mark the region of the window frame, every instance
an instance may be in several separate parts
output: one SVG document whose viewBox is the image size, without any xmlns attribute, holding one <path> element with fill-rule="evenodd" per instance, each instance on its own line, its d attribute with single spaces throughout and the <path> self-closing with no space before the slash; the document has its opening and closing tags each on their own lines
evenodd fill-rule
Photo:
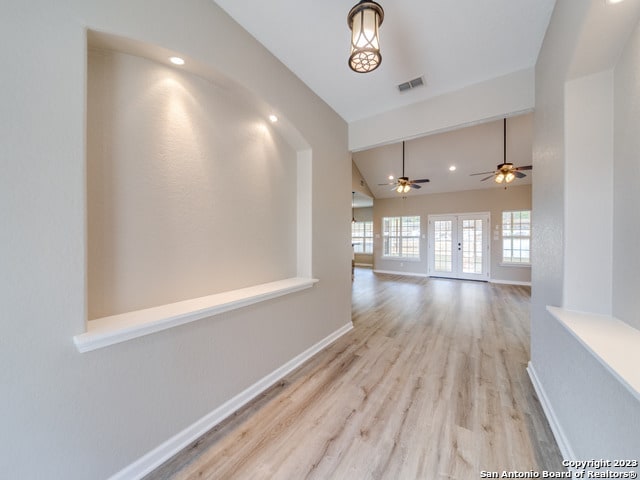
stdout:
<svg viewBox="0 0 640 480">
<path fill-rule="evenodd" d="M 404 216 L 382 217 L 381 225 L 382 247 L 382 253 L 381 255 L 383 259 L 395 260 L 412 261 L 419 262 L 421 259 L 421 233 L 422 223 L 420 215 L 408 215 Z M 417 246 L 417 254 L 410 254 L 408 255 L 403 252 L 405 243 L 405 240 L 413 240 Z M 411 235 L 405 233 L 403 229 L 408 227 L 404 223 L 410 219 L 414 219 L 413 232 L 417 228 L 418 233 Z M 389 245 L 391 239 L 395 239 L 396 247 L 398 254 L 385 254 L 386 251 L 391 251 Z M 396 222 L 393 229 L 387 227 L 390 221 Z M 417 225 L 414 224 L 417 219 Z M 390 234 L 398 232 L 395 235 Z"/>
<path fill-rule="evenodd" d="M 354 253 L 357 255 L 373 255 L 373 220 L 365 220 L 363 221 L 357 221 L 352 223 L 352 244 L 354 248 Z M 362 235 L 354 235 L 354 227 L 362 225 Z M 358 239 L 363 246 L 362 251 L 356 251 L 356 245 Z M 369 244 L 370 246 L 370 251 L 367 251 L 367 240 L 370 240 Z"/>
<path fill-rule="evenodd" d="M 508 210 L 502 211 L 501 240 L 501 266 L 512 267 L 531 267 L 531 254 L 532 228 L 531 209 L 522 209 L 518 210 Z M 517 224 L 514 221 L 514 214 L 521 214 L 524 213 L 528 213 L 528 235 L 516 234 L 513 232 L 517 229 L 512 228 Z M 528 250 L 529 254 L 529 258 L 528 262 L 521 262 L 513 261 L 515 250 L 522 252 Z M 528 240 L 528 249 L 514 249 L 513 240 Z M 505 215 L 510 214 L 509 229 L 505 230 Z M 512 240 L 511 246 L 509 248 L 505 248 L 505 240 Z M 507 249 L 510 253 L 510 259 L 505 259 L 505 252 Z M 517 231 L 523 231 L 520 227 Z M 518 225 L 522 224 L 520 221 Z M 521 221 L 521 215 L 519 219 Z"/>
</svg>

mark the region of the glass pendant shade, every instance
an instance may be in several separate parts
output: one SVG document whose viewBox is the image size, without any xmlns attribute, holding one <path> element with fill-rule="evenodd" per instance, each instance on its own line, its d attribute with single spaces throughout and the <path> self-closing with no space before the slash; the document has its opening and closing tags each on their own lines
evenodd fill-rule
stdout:
<svg viewBox="0 0 640 480">
<path fill-rule="evenodd" d="M 403 187 L 402 185 L 398 185 L 398 187 L 396 189 L 397 193 L 402 193 L 403 191 Z"/>
<path fill-rule="evenodd" d="M 366 73 L 374 70 L 381 64 L 381 58 L 379 42 L 379 28 L 382 23 L 384 15 L 384 11 L 378 3 L 372 1 L 362 0 L 352 8 L 348 15 L 348 25 L 352 32 L 351 39 L 351 53 L 349 59 L 349 65 L 352 70 L 359 73 Z"/>
<path fill-rule="evenodd" d="M 509 183 L 515 179 L 515 175 L 511 172 L 510 172 L 506 174 L 505 179 L 506 182 Z"/>
<path fill-rule="evenodd" d="M 411 189 L 410 185 L 406 184 L 408 185 L 405 185 L 403 189 L 403 193 L 408 193 Z"/>
<path fill-rule="evenodd" d="M 500 184 L 501 183 L 504 181 L 505 177 L 506 176 L 502 173 L 499 173 L 495 178 L 495 182 Z"/>
</svg>

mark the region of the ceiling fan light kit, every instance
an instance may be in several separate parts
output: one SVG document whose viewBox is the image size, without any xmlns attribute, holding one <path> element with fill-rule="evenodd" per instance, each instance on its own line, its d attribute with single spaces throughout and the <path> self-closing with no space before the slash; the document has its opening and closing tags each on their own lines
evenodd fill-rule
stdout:
<svg viewBox="0 0 640 480">
<path fill-rule="evenodd" d="M 391 190 L 401 194 L 409 192 L 412 188 L 419 189 L 421 188 L 420 183 L 426 183 L 430 181 L 429 179 L 423 179 L 411 180 L 409 177 L 405 176 L 405 143 L 403 140 L 402 145 L 402 176 L 397 178 L 397 181 L 388 183 L 379 184 L 380 186 L 387 185 L 391 185 L 393 186 Z M 390 181 L 395 177 L 389 176 Z"/>
<path fill-rule="evenodd" d="M 526 166 L 514 167 L 513 163 L 507 162 L 506 159 L 506 117 L 503 120 L 503 163 L 497 165 L 496 170 L 492 172 L 484 172 L 471 174 L 471 176 L 478 175 L 489 175 L 480 181 L 484 181 L 490 178 L 494 177 L 494 181 L 499 184 L 503 183 L 508 184 L 517 178 L 522 178 L 527 175 L 521 172 L 523 170 L 532 170 L 532 165 Z"/>
<path fill-rule="evenodd" d="M 381 5 L 373 1 L 362 0 L 349 10 L 347 18 L 348 24 L 351 31 L 351 52 L 349 58 L 349 67 L 354 71 L 360 73 L 367 73 L 377 69 L 381 62 L 381 57 L 379 41 L 379 28 L 382 23 L 384 16 L 384 12 Z"/>
</svg>

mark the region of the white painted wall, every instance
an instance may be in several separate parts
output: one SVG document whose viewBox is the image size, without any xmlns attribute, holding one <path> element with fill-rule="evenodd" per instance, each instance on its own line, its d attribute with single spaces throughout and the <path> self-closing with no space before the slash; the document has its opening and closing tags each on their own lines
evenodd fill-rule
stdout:
<svg viewBox="0 0 640 480">
<path fill-rule="evenodd" d="M 373 219 L 373 207 L 365 207 L 361 208 L 356 208 L 354 211 L 354 216 L 357 221 L 372 221 Z"/>
<path fill-rule="evenodd" d="M 534 104 L 534 69 L 526 69 L 464 88 L 415 104 L 349 123 L 349 147 L 352 152 L 413 138 L 496 119 L 509 115 L 530 111 Z"/>
<path fill-rule="evenodd" d="M 373 195 L 368 186 L 361 173 L 358 168 L 352 160 L 352 192 L 358 192 L 363 195 L 373 198 Z"/>
<path fill-rule="evenodd" d="M 615 156 L 613 176 L 614 187 L 613 248 L 613 315 L 640 330 L 640 252 L 637 247 L 640 236 L 640 163 L 639 159 L 640 145 L 640 138 L 637 127 L 640 121 L 640 34 L 640 28 L 636 28 L 630 38 L 615 69 L 615 131 L 614 142 Z"/>
<path fill-rule="evenodd" d="M 427 275 L 428 269 L 428 215 L 485 212 L 491 212 L 490 248 L 491 252 L 491 261 L 490 266 L 491 280 L 521 282 L 527 283 L 531 281 L 531 268 L 525 267 L 501 266 L 502 244 L 501 237 L 494 238 L 495 227 L 502 225 L 502 210 L 531 210 L 531 185 L 512 185 L 506 189 L 498 188 L 412 196 L 389 199 L 377 199 L 374 204 L 374 266 L 376 270 L 396 272 L 407 274 Z M 390 216 L 410 216 L 418 214 L 421 218 L 421 233 L 423 237 L 420 242 L 421 257 L 419 261 L 406 261 L 386 259 L 382 257 L 382 218 Z M 533 230 L 537 228 L 534 223 Z"/>
<path fill-rule="evenodd" d="M 565 0 L 557 2 L 536 66 L 536 101 L 533 158 L 536 176 L 533 188 L 534 235 L 533 250 L 531 336 L 531 364 L 544 391 L 556 425 L 563 433 L 565 455 L 576 459 L 597 458 L 616 458 L 627 455 L 637 456 L 640 446 L 640 406 L 636 398 L 627 390 L 563 327 L 546 310 L 546 305 L 565 306 L 566 300 L 572 304 L 605 308 L 606 292 L 591 302 L 578 291 L 577 278 L 584 269 L 579 262 L 590 263 L 593 255 L 579 259 L 576 252 L 570 252 L 566 262 L 564 256 L 570 247 L 598 253 L 604 240 L 604 255 L 608 257 L 607 247 L 616 243 L 601 237 L 601 224 L 592 217 L 587 227 L 575 225 L 573 221 L 585 216 L 580 202 L 590 195 L 598 197 L 599 193 L 581 187 L 582 181 L 591 185 L 598 172 L 611 166 L 608 134 L 611 94 L 606 87 L 611 85 L 610 71 L 618 58 L 620 45 L 624 45 L 628 34 L 638 23 L 638 2 L 624 2 L 615 6 L 599 1 Z M 599 213 L 606 211 L 611 203 L 607 189 L 611 180 L 604 176 L 603 206 L 596 207 Z M 583 54 L 585 44 L 598 43 L 598 63 Z M 586 166 L 594 170 L 580 171 L 574 167 L 582 162 L 581 155 L 587 155 Z M 588 151 L 592 143 L 603 158 L 593 159 Z M 591 279 L 586 287 L 593 290 L 601 279 Z M 637 188 L 638 182 L 631 179 L 627 189 Z M 607 268 L 597 260 L 595 265 L 607 274 Z M 625 97 L 629 94 L 616 88 L 615 95 Z M 618 206 L 614 203 L 614 232 Z M 594 111 L 604 114 L 603 118 L 593 118 Z M 579 58 L 588 59 L 587 63 L 579 64 Z M 585 245 L 577 246 L 580 236 Z M 615 130 L 619 129 L 615 112 Z M 595 93 L 595 99 L 584 98 Z M 569 221 L 567 215 L 578 215 Z M 594 103 L 594 110 L 585 101 Z M 600 35 L 605 30 L 612 35 Z M 617 142 L 614 150 L 617 158 Z"/>
<path fill-rule="evenodd" d="M 0 51 L 3 59 L 12 59 L 11 67 L 3 70 L 0 94 L 0 140 L 2 145 L 0 185 L 0 306 L 0 383 L 2 390 L 0 397 L 0 472 L 8 478 L 93 479 L 109 477 L 350 321 L 350 163 L 346 123 L 210 0 L 182 2 L 159 0 L 152 4 L 141 0 L 63 0 L 59 2 L 10 2 L 3 6 Z M 298 130 L 308 145 L 312 171 L 310 196 L 313 214 L 312 219 L 312 274 L 321 281 L 312 289 L 82 355 L 75 348 L 71 338 L 84 330 L 86 261 L 85 134 L 86 28 L 117 34 L 159 46 L 191 58 L 241 85 Z M 231 201 L 224 208 L 234 208 Z"/>
<path fill-rule="evenodd" d="M 186 71 L 132 55 L 106 50 L 90 49 L 88 59 L 87 132 L 88 259 L 88 315 L 90 319 L 161 305 L 296 276 L 296 207 L 297 165 L 296 152 L 282 138 L 275 125 L 270 124 L 256 108 L 229 90 Z"/>
<path fill-rule="evenodd" d="M 613 72 L 608 70 L 569 81 L 565 85 L 565 137 L 564 214 L 565 224 L 563 305 L 566 309 L 611 315 L 612 275 L 613 176 Z"/>
</svg>

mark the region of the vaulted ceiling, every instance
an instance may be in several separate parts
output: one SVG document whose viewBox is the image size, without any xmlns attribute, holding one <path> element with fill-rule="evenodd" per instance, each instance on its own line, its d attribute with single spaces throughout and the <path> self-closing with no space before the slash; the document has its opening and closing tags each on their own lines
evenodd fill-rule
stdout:
<svg viewBox="0 0 640 480">
<path fill-rule="evenodd" d="M 293 0 L 215 0 L 222 8 L 248 31 L 348 122 L 360 119 L 533 66 L 535 62 L 556 0 L 405 0 L 379 1 L 386 13 L 380 30 L 382 63 L 378 69 L 368 74 L 356 74 L 347 67 L 350 37 L 346 16 L 356 0 L 324 0 L 320 2 Z M 400 94 L 396 85 L 419 76 L 424 76 L 426 86 Z"/>
<path fill-rule="evenodd" d="M 445 164 L 453 161 L 454 153 L 433 156 L 426 151 L 419 153 L 421 141 L 415 138 L 436 133 L 449 142 L 460 140 L 452 130 L 494 120 L 532 110 L 533 75 L 523 88 L 529 96 L 528 103 L 493 101 L 495 109 L 481 108 L 484 89 L 472 90 L 477 85 L 489 85 L 493 80 L 521 72 L 532 71 L 556 0 L 407 0 L 379 1 L 386 13 L 380 30 L 382 65 L 372 73 L 360 74 L 351 71 L 347 65 L 350 37 L 346 16 L 356 0 L 324 0 L 320 2 L 285 0 L 264 1 L 260 0 L 214 0 L 221 7 L 289 68 L 350 125 L 350 144 L 355 152 L 377 147 L 383 149 L 371 155 L 358 155 L 353 158 L 376 196 L 386 195 L 375 186 L 401 168 L 401 140 L 416 139 L 407 144 L 408 173 L 435 177 L 441 185 L 432 180 L 431 190 L 469 188 L 453 182 L 448 170 L 441 179 L 435 163 L 437 158 L 446 157 Z M 495 127 L 486 126 L 484 143 L 492 145 L 493 153 L 471 156 L 466 171 L 488 171 L 502 160 L 501 123 Z M 399 125 L 392 112 L 403 112 L 423 104 L 417 115 L 429 125 Z M 464 100 L 476 116 L 459 114 L 460 96 L 456 107 L 448 110 L 446 99 L 462 91 L 470 92 Z M 422 75 L 426 85 L 401 93 L 397 85 Z M 383 132 L 373 138 L 358 132 L 367 129 L 372 118 Z M 507 88 L 493 87 L 493 94 L 497 99 L 515 95 L 507 83 Z M 440 123 L 427 118 L 430 113 L 442 116 L 443 110 L 450 118 Z M 437 110 L 423 107 L 428 101 L 439 101 Z M 530 151 L 527 159 L 513 158 L 514 163 L 530 163 Z M 478 129 L 467 134 L 477 139 Z M 375 158 L 371 166 L 365 158 Z M 425 162 L 419 166 L 416 156 Z M 469 152 L 475 151 L 471 143 Z M 389 172 L 381 179 L 382 172 Z"/>
<path fill-rule="evenodd" d="M 419 191 L 411 191 L 411 195 L 491 188 L 504 188 L 505 185 L 497 185 L 493 178 L 488 178 L 497 165 L 503 162 L 504 154 L 503 120 L 499 120 L 405 141 L 405 174 L 412 179 L 421 179 L 428 178 L 430 182 L 421 184 Z M 375 198 L 388 198 L 399 196 L 390 185 L 382 185 L 390 182 L 389 177 L 400 178 L 402 171 L 402 144 L 391 144 L 353 153 L 353 160 L 367 183 Z M 512 117 L 507 120 L 507 140 L 506 159 L 517 167 L 532 165 L 532 147 L 533 113 Z M 525 185 L 531 183 L 534 172 L 524 171 L 527 177 L 515 179 L 510 185 Z M 487 174 L 471 176 L 483 172 Z"/>
</svg>

